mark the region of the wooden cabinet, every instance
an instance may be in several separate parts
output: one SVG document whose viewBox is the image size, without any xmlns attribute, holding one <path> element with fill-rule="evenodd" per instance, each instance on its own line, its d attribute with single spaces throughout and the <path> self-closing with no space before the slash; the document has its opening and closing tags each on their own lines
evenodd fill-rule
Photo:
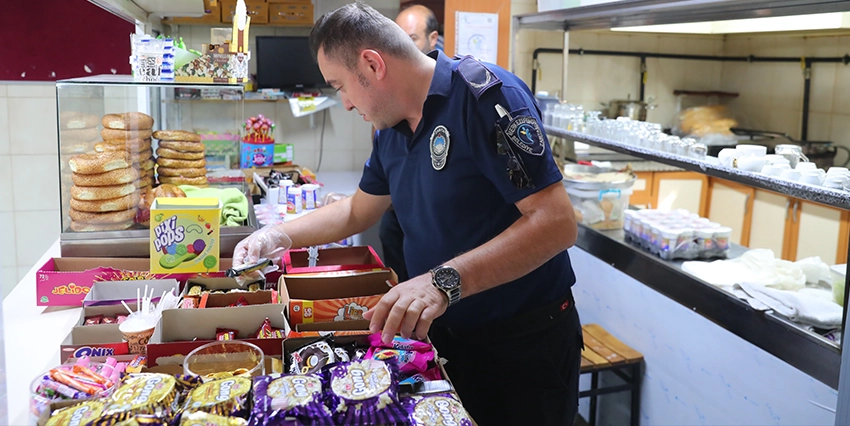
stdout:
<svg viewBox="0 0 850 426">
<path fill-rule="evenodd" d="M 736 183 L 718 179 L 710 180 L 709 186 L 707 216 L 711 221 L 719 223 L 732 229 L 730 241 L 736 244 L 747 246 L 749 242 L 750 232 L 750 219 L 754 201 L 755 189 Z"/>
<path fill-rule="evenodd" d="M 311 26 L 314 21 L 314 7 L 312 3 L 292 2 L 270 2 L 269 7 L 269 23 L 284 26 Z"/>
<path fill-rule="evenodd" d="M 265 24 L 269 22 L 269 6 L 266 0 L 245 0 L 245 3 L 248 15 L 251 19 L 251 24 Z M 221 10 L 221 22 L 226 23 L 232 23 L 237 2 L 236 0 L 221 0 L 222 5 Z"/>
<path fill-rule="evenodd" d="M 203 0 L 204 8 L 204 16 L 200 17 L 177 17 L 168 19 L 167 22 L 174 24 L 193 24 L 208 25 L 221 23 L 221 0 Z"/>
<path fill-rule="evenodd" d="M 785 196 L 762 190 L 755 190 L 750 227 L 749 240 L 747 246 L 751 248 L 762 248 L 774 250 L 775 256 L 788 259 L 786 247 L 786 237 L 791 232 L 788 228 L 791 204 L 793 200 Z"/>
<path fill-rule="evenodd" d="M 652 196 L 653 184 L 653 172 L 636 172 L 637 179 L 632 187 L 632 194 L 629 201 L 631 205 L 641 208 L 652 208 L 653 203 L 655 202 Z"/>
<path fill-rule="evenodd" d="M 719 179 L 712 178 L 710 184 L 708 218 L 733 229 L 732 242 L 751 248 L 771 249 L 777 257 L 790 261 L 794 261 L 818 255 L 827 264 L 839 264 L 847 262 L 847 249 L 850 236 L 850 212 L 794 198 L 764 190 L 753 188 Z"/>
<path fill-rule="evenodd" d="M 653 177 L 653 199 L 652 208 L 664 210 L 683 209 L 706 216 L 706 200 L 708 193 L 708 176 L 693 172 L 654 172 Z"/>
</svg>

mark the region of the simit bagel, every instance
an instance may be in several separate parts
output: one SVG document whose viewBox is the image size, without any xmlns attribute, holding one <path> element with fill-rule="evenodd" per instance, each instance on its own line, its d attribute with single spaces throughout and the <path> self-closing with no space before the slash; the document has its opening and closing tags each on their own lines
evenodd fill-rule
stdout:
<svg viewBox="0 0 850 426">
<path fill-rule="evenodd" d="M 94 128 L 98 125 L 98 120 L 97 116 L 77 111 L 67 111 L 59 113 L 59 119 L 60 129 L 67 130 Z"/>
<path fill-rule="evenodd" d="M 149 150 L 151 149 L 151 139 L 135 139 L 131 140 L 113 140 L 103 141 L 96 144 L 94 146 L 95 151 L 99 152 L 118 151 L 139 152 Z"/>
<path fill-rule="evenodd" d="M 85 223 L 72 221 L 70 227 L 72 231 L 79 232 L 86 232 L 109 231 L 125 230 L 131 227 L 135 222 L 131 220 L 132 221 L 127 221 L 115 223 Z"/>
<path fill-rule="evenodd" d="M 147 160 L 143 160 L 138 163 L 134 163 L 133 166 L 137 168 L 141 171 L 144 172 L 144 171 L 153 170 L 155 163 L 153 159 L 145 159 Z"/>
<path fill-rule="evenodd" d="M 133 208 L 112 212 L 98 213 L 81 211 L 73 209 L 70 209 L 69 214 L 70 218 L 74 221 L 82 223 L 115 223 L 119 222 L 132 221 L 135 216 L 135 204 Z"/>
<path fill-rule="evenodd" d="M 100 133 L 96 127 L 90 127 L 90 128 L 59 130 L 59 136 L 63 145 L 67 143 L 76 143 L 93 142 L 100 138 Z"/>
<path fill-rule="evenodd" d="M 201 141 L 200 135 L 196 133 L 190 132 L 183 130 L 161 130 L 154 132 L 153 136 L 157 139 L 163 141 L 174 141 L 197 142 Z"/>
<path fill-rule="evenodd" d="M 103 173 L 114 170 L 126 168 L 130 166 L 129 159 L 127 153 L 119 152 L 112 152 L 108 153 L 102 153 L 82 154 L 76 155 L 69 160 L 69 166 L 73 172 L 81 174 L 96 174 Z"/>
<path fill-rule="evenodd" d="M 160 167 L 179 168 L 204 168 L 207 162 L 203 159 L 199 160 L 180 160 L 160 157 L 157 159 L 157 163 Z"/>
<path fill-rule="evenodd" d="M 162 141 L 159 143 L 159 147 L 167 148 L 172 150 L 186 152 L 205 152 L 205 144 L 197 142 L 173 141 Z"/>
<path fill-rule="evenodd" d="M 146 161 L 151 161 L 153 154 L 152 150 L 149 149 L 138 153 L 130 152 L 129 155 L 130 161 L 134 163 L 140 163 Z"/>
<path fill-rule="evenodd" d="M 207 185 L 208 183 L 206 176 L 194 177 L 182 177 L 160 176 L 159 181 L 163 183 L 178 185 Z"/>
<path fill-rule="evenodd" d="M 77 200 L 87 201 L 90 200 L 108 200 L 122 197 L 131 194 L 136 190 L 136 186 L 132 183 L 127 183 L 129 184 L 110 186 L 97 186 L 89 187 L 73 185 L 70 189 L 70 193 L 71 197 Z"/>
<path fill-rule="evenodd" d="M 160 177 L 166 176 L 169 177 L 200 177 L 206 175 L 206 168 L 174 168 L 161 166 L 157 168 L 157 172 Z"/>
<path fill-rule="evenodd" d="M 121 130 L 147 130 L 152 128 L 153 124 L 153 120 L 151 116 L 140 112 L 127 112 L 129 113 L 111 114 L 107 114 L 103 116 L 101 123 L 105 128 Z"/>
<path fill-rule="evenodd" d="M 165 158 L 181 160 L 199 160 L 204 159 L 205 156 L 203 152 L 183 152 L 175 150 L 162 147 L 158 147 L 156 151 L 157 157 L 161 158 Z"/>
<path fill-rule="evenodd" d="M 86 212 L 102 212 L 123 211 L 131 208 L 137 206 L 140 196 L 138 192 L 135 192 L 119 198 L 108 200 L 84 201 L 78 200 L 71 198 L 70 203 L 70 207 L 75 210 Z"/>
<path fill-rule="evenodd" d="M 71 177 L 75 185 L 87 187 L 98 186 L 107 186 L 121 184 L 130 183 L 138 179 L 140 175 L 138 170 L 131 168 L 123 168 L 99 174 L 90 174 L 86 175 L 73 173 Z"/>
<path fill-rule="evenodd" d="M 120 140 L 145 139 L 149 139 L 152 134 L 151 130 L 119 130 L 106 128 L 101 130 L 100 134 L 103 140 Z"/>
<path fill-rule="evenodd" d="M 135 183 L 136 187 L 140 189 L 146 189 L 152 186 L 153 182 L 153 177 L 145 176 L 143 176 Z"/>
</svg>

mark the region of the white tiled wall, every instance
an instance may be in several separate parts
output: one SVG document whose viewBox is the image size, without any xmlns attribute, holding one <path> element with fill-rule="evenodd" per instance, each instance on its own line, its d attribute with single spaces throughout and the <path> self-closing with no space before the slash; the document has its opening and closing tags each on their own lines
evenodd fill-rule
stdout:
<svg viewBox="0 0 850 426">
<path fill-rule="evenodd" d="M 56 110 L 55 87 L 52 83 L 39 84 L 0 82 L 0 292 L 4 298 L 59 236 L 60 226 L 58 176 L 58 151 L 56 133 Z"/>
</svg>

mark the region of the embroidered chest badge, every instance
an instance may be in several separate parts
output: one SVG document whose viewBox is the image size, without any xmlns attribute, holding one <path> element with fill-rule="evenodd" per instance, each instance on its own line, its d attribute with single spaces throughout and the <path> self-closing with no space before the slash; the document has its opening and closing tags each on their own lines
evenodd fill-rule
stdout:
<svg viewBox="0 0 850 426">
<path fill-rule="evenodd" d="M 432 166 L 436 170 L 442 170 L 445 165 L 450 145 L 450 134 L 447 128 L 442 125 L 438 125 L 433 131 L 430 138 L 430 150 Z"/>
</svg>

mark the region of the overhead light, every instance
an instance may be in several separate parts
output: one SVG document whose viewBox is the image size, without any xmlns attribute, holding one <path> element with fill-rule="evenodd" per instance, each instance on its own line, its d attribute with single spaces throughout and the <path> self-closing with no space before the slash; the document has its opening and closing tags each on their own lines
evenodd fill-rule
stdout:
<svg viewBox="0 0 850 426">
<path fill-rule="evenodd" d="M 747 19 L 676 24 L 653 25 L 611 28 L 612 31 L 659 33 L 710 34 L 722 34 L 799 31 L 845 29 L 850 28 L 850 12 L 836 12 L 817 14 Z"/>
</svg>

